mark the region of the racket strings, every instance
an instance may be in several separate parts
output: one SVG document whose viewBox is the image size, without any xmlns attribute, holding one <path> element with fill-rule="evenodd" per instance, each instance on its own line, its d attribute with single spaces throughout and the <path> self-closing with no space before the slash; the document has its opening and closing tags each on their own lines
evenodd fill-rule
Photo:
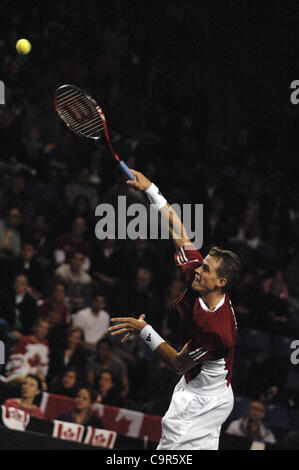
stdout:
<svg viewBox="0 0 299 470">
<path fill-rule="evenodd" d="M 71 88 L 63 92 L 60 92 L 56 97 L 59 112 L 66 123 L 70 127 L 76 132 L 88 137 L 97 137 L 103 133 L 104 129 L 104 125 L 96 106 L 90 99 L 78 91 Z"/>
</svg>

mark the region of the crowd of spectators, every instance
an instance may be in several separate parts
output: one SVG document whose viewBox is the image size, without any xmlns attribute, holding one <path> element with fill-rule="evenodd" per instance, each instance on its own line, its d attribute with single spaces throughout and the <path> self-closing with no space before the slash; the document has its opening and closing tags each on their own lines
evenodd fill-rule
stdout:
<svg viewBox="0 0 299 470">
<path fill-rule="evenodd" d="M 101 8 L 98 2 L 90 0 L 82 4 L 76 1 L 70 22 L 68 2 L 61 2 L 57 9 L 37 4 L 30 11 L 20 8 L 9 15 L 0 33 L 1 77 L 5 84 L 6 104 L 0 110 L 1 171 L 0 176 L 0 332 L 6 346 L 6 365 L 1 372 L 6 380 L 21 380 L 29 374 L 37 375 L 44 390 L 76 398 L 76 408 L 71 418 L 76 422 L 88 421 L 92 393 L 103 403 L 131 408 L 161 415 L 166 411 L 176 378 L 134 337 L 122 346 L 118 338 L 106 337 L 110 316 L 139 315 L 145 312 L 147 321 L 160 331 L 164 338 L 177 345 L 177 324 L 171 305 L 184 288 L 180 272 L 174 267 L 171 242 L 167 240 L 98 240 L 95 234 L 95 209 L 99 203 L 109 203 L 116 208 L 118 196 L 126 196 L 127 206 L 132 202 L 146 202 L 142 195 L 129 188 L 104 149 L 93 147 L 72 134 L 59 120 L 53 106 L 53 93 L 62 83 L 71 82 L 82 87 L 100 100 L 107 117 L 114 146 L 130 166 L 143 172 L 157 184 L 171 203 L 201 203 L 204 207 L 204 254 L 213 244 L 235 250 L 241 258 L 243 270 L 239 286 L 231 295 L 239 326 L 295 338 L 299 331 L 298 257 L 295 250 L 298 233 L 298 209 L 292 172 L 283 163 L 284 154 L 276 156 L 275 164 L 249 123 L 236 129 L 236 139 L 224 147 L 209 131 L 208 114 L 204 114 L 205 93 L 193 97 L 194 89 L 186 87 L 185 71 L 196 70 L 200 54 L 194 46 L 201 36 L 201 31 L 188 28 L 188 11 L 181 2 L 163 2 L 159 28 L 153 11 L 143 12 L 135 1 L 135 16 L 121 2 L 111 1 L 109 8 Z M 261 399 L 271 387 L 277 387 L 276 399 L 287 406 L 299 406 L 294 394 L 290 402 L 283 380 L 290 364 L 288 359 L 273 373 L 272 355 L 259 359 L 248 356 L 250 376 L 244 377 L 241 363 L 233 384 L 235 393 L 252 392 L 252 399 Z M 14 50 L 15 41 L 24 34 L 24 26 L 33 45 L 31 55 L 19 57 Z M 21 353 L 28 356 L 22 363 L 18 359 Z M 179 45 L 180 59 L 174 72 Z M 154 41 L 149 41 L 149 29 Z M 178 29 L 182 33 L 175 39 Z"/>
</svg>

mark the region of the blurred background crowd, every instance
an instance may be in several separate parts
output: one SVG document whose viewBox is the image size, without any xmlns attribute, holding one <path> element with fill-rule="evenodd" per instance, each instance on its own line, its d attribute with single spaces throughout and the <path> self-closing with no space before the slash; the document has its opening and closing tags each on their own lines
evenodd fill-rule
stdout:
<svg viewBox="0 0 299 470">
<path fill-rule="evenodd" d="M 123 346 L 119 340 L 106 335 L 110 317 L 145 313 L 147 321 L 174 345 L 178 345 L 177 321 L 172 310 L 173 302 L 184 288 L 180 271 L 174 266 L 172 243 L 167 240 L 98 240 L 95 234 L 95 209 L 99 203 L 109 203 L 117 207 L 117 196 L 127 196 L 127 204 L 146 201 L 143 195 L 128 188 L 105 148 L 95 148 L 72 134 L 60 121 L 52 104 L 55 88 L 65 83 L 72 83 L 82 88 L 99 101 L 106 115 L 113 145 L 130 167 L 139 170 L 156 183 L 170 203 L 204 204 L 204 255 L 213 244 L 236 251 L 241 258 L 243 269 L 240 284 L 231 295 L 240 330 L 232 385 L 237 396 L 259 401 L 262 407 L 277 406 L 287 421 L 275 421 L 278 440 L 299 426 L 299 419 L 290 421 L 290 411 L 299 411 L 299 373 L 291 359 L 290 341 L 299 338 L 298 235 L 297 149 L 295 134 L 299 114 L 289 100 L 289 84 L 296 78 L 289 68 L 299 44 L 291 33 L 296 11 L 281 17 L 282 2 L 277 1 L 270 12 L 262 5 L 254 9 L 250 2 L 243 2 L 236 14 L 234 2 L 226 2 L 215 11 L 204 1 L 159 1 L 159 9 L 155 3 L 111 0 L 105 7 L 95 0 L 77 1 L 54 4 L 36 3 L 30 8 L 7 1 L 2 2 L 7 14 L 1 18 L 0 47 L 0 78 L 5 84 L 6 104 L 0 108 L 0 335 L 6 346 L 6 363 L 1 372 L 9 381 L 16 381 L 30 373 L 40 376 L 44 390 L 74 397 L 84 384 L 93 389 L 99 402 L 163 415 L 167 408 L 173 388 L 178 379 L 134 337 Z M 29 56 L 19 56 L 15 50 L 15 42 L 22 37 L 29 39 L 33 47 Z"/>
</svg>

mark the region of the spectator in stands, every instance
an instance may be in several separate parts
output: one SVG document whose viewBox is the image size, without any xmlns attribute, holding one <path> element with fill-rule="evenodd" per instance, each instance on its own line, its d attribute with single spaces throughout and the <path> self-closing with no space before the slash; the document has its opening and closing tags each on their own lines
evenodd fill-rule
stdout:
<svg viewBox="0 0 299 470">
<path fill-rule="evenodd" d="M 21 239 L 20 234 L 18 230 L 20 223 L 20 210 L 16 206 L 7 210 L 5 219 L 0 219 L 0 254 L 1 258 L 9 259 L 17 257 L 20 253 L 21 247 Z"/>
<path fill-rule="evenodd" d="M 126 365 L 128 376 L 128 382 L 134 384 L 134 387 L 130 387 L 129 397 L 137 403 L 141 399 L 143 386 L 147 379 L 150 366 L 149 364 L 152 358 L 148 353 L 148 349 L 145 344 L 142 344 L 137 336 L 131 335 L 125 343 L 121 343 L 120 338 L 111 337 L 113 345 L 113 353 Z"/>
<path fill-rule="evenodd" d="M 66 286 L 64 282 L 57 281 L 54 285 L 51 294 L 43 300 L 39 302 L 39 306 L 38 311 L 40 316 L 42 316 L 48 319 L 49 323 L 50 330 L 49 335 L 49 341 L 57 343 L 62 340 L 61 339 L 65 334 L 66 329 L 70 322 L 71 317 L 70 314 L 70 309 L 67 297 Z"/>
<path fill-rule="evenodd" d="M 184 290 L 184 283 L 178 279 L 174 279 L 170 284 L 166 291 L 166 294 L 163 300 L 163 316 L 162 327 L 161 331 L 163 335 L 163 338 L 169 339 L 170 344 L 177 343 L 178 339 L 175 332 L 176 330 L 175 326 L 177 319 L 174 310 L 173 306 L 175 301 Z"/>
<path fill-rule="evenodd" d="M 102 422 L 100 418 L 94 414 L 92 412 L 91 408 L 96 399 L 96 392 L 92 389 L 88 387 L 81 387 L 78 392 L 75 399 L 75 404 L 73 412 L 63 413 L 57 416 L 55 419 L 68 422 L 89 426 L 96 428 L 103 429 L 104 427 Z"/>
<path fill-rule="evenodd" d="M 36 250 L 33 241 L 27 241 L 22 244 L 21 254 L 11 263 L 12 276 L 14 279 L 17 274 L 23 274 L 27 277 L 30 288 L 34 290 L 35 295 L 41 294 L 44 289 L 44 272 L 38 263 L 36 259 Z"/>
<path fill-rule="evenodd" d="M 260 293 L 261 290 L 258 284 L 255 273 L 252 271 L 244 273 L 235 291 L 234 296 L 234 303 L 239 325 L 242 326 L 253 326 L 254 320 L 253 314 L 255 311 L 256 300 Z"/>
<path fill-rule="evenodd" d="M 107 291 L 111 290 L 113 293 L 113 289 L 117 284 L 121 276 L 121 270 L 119 261 L 120 257 L 119 250 L 117 244 L 117 240 L 111 239 L 106 239 L 102 242 L 99 241 L 94 244 L 94 248 L 92 256 L 92 275 L 99 283 L 100 288 Z"/>
<path fill-rule="evenodd" d="M 277 270 L 279 271 L 276 271 L 273 277 L 270 277 L 266 279 L 263 283 L 263 287 L 264 291 L 268 293 L 270 290 L 273 280 L 275 280 L 279 281 L 281 286 L 280 293 L 280 298 L 285 300 L 289 300 L 290 296 L 289 293 L 288 286 L 284 278 L 283 272 L 281 270 Z"/>
<path fill-rule="evenodd" d="M 143 402 L 142 410 L 149 414 L 163 416 L 168 409 L 174 387 L 178 381 L 178 377 L 172 373 L 170 369 L 165 364 L 165 363 L 157 358 L 151 363 L 150 372 L 150 377 L 147 384 L 143 382 L 142 392 Z"/>
<path fill-rule="evenodd" d="M 27 300 L 16 306 L 16 291 L 10 295 L 14 280 L 7 274 L 20 253 L 20 238 L 33 241 L 36 248 L 36 262 L 45 269 L 44 299 L 55 277 L 55 251 L 57 238 L 76 217 L 89 220 L 88 211 L 92 216 L 99 199 L 113 204 L 117 218 L 118 195 L 126 195 L 127 208 L 131 202 L 143 202 L 145 197 L 126 184 L 124 177 L 105 155 L 105 149 L 86 150 L 86 145 L 61 124 L 53 112 L 51 93 L 61 76 L 75 77 L 79 83 L 90 83 L 90 91 L 105 89 L 103 106 L 111 120 L 111 139 L 122 157 L 136 158 L 136 167 L 148 166 L 145 174 L 151 175 L 150 165 L 171 201 L 202 202 L 211 207 L 205 226 L 211 237 L 224 245 L 233 244 L 247 270 L 234 302 L 238 324 L 265 328 L 296 339 L 299 314 L 299 252 L 296 253 L 299 230 L 296 165 L 297 140 L 292 138 L 292 117 L 286 115 L 285 133 L 280 134 L 272 124 L 277 108 L 255 106 L 252 94 L 235 95 L 229 90 L 224 100 L 231 111 L 223 133 L 217 132 L 217 122 L 212 120 L 209 134 L 207 128 L 211 103 L 215 116 L 222 106 L 195 95 L 194 84 L 199 83 L 202 69 L 208 55 L 204 47 L 192 48 L 185 34 L 170 34 L 169 30 L 182 32 L 182 25 L 187 24 L 194 43 L 202 43 L 202 29 L 194 14 L 193 22 L 179 21 L 188 10 L 196 13 L 196 2 L 183 2 L 169 14 L 169 1 L 154 11 L 150 2 L 133 2 L 138 14 L 132 16 L 125 2 L 88 2 L 89 9 L 81 1 L 71 15 L 67 3 L 63 0 L 55 14 L 50 3 L 36 2 L 33 10 L 19 9 L 15 15 L 14 2 L 4 2 L 7 21 L 2 22 L 1 41 L 0 79 L 5 83 L 7 106 L 0 111 L 1 168 L 0 175 L 1 206 L 0 223 L 0 277 L 1 281 L 0 316 L 1 337 L 15 342 L 22 334 L 29 335 L 35 316 Z M 152 313 L 151 300 L 156 299 L 158 328 L 163 305 L 163 337 L 175 340 L 173 326 L 176 320 L 171 314 L 173 286 L 171 277 L 159 271 L 169 241 L 155 243 L 154 253 L 146 249 L 150 242 L 138 240 L 130 245 L 129 240 L 95 240 L 93 226 L 81 240 L 90 234 L 91 264 L 90 274 L 106 291 L 109 310 L 113 311 L 111 300 L 117 300 L 117 314 L 130 314 L 134 304 L 138 312 Z M 258 399 L 269 386 L 277 385 L 281 394 L 286 385 L 280 359 L 270 354 L 265 362 L 259 353 L 246 359 L 248 374 L 241 370 L 242 380 L 234 389 Z M 59 371 L 64 367 L 65 345 L 55 345 L 60 338 L 65 338 L 65 318 L 91 304 L 92 297 L 83 302 L 85 288 L 76 290 L 77 285 L 70 284 L 71 309 L 66 312 L 63 304 L 49 304 L 46 309 L 51 325 L 48 338 L 52 340 L 58 353 Z M 15 54 L 11 45 L 25 23 L 35 38 L 35 66 Z M 139 384 L 145 377 L 135 365 L 139 356 L 133 339 L 123 345 L 122 357 L 128 369 L 132 393 L 140 390 Z M 290 327 L 284 304 L 287 292 L 277 289 L 278 295 L 268 292 L 276 269 L 283 270 L 291 298 L 288 310 L 294 320 Z M 104 50 L 98 51 L 97 19 L 102 18 L 105 25 L 113 17 L 125 17 L 125 30 L 121 31 L 111 23 L 111 28 L 102 35 Z M 68 46 L 77 21 L 81 30 L 95 31 L 76 43 L 77 60 L 74 65 Z M 140 266 L 151 270 L 151 284 L 142 291 L 136 285 L 136 273 Z M 204 33 L 207 50 L 222 55 L 222 48 L 214 48 L 214 32 L 212 24 Z M 29 180 L 14 173 L 23 164 L 33 166 L 35 176 Z M 251 121 L 238 131 L 243 104 L 249 103 Z M 45 42 L 53 55 L 60 51 L 54 68 L 39 46 Z M 194 71 L 191 84 L 190 77 L 178 56 Z M 78 357 L 70 346 L 65 359 Z M 236 143 L 229 151 L 228 144 L 240 130 Z M 85 64 L 86 48 L 90 54 L 91 68 Z M 259 299 L 263 286 L 270 297 Z M 269 39 L 273 46 L 277 37 L 270 34 Z M 30 262 L 28 287 L 32 283 Z M 255 59 L 262 64 L 265 59 L 260 55 Z M 154 31 L 147 39 L 146 28 Z M 297 407 L 299 398 L 291 394 Z M 236 51 L 232 40 L 232 58 Z M 207 69 L 207 82 L 212 78 Z M 257 116 L 261 126 L 255 126 Z M 198 159 L 198 153 L 208 157 Z"/>
<path fill-rule="evenodd" d="M 20 398 L 12 398 L 8 399 L 4 402 L 4 406 L 9 407 L 13 407 L 24 411 L 32 416 L 39 418 L 44 418 L 43 414 L 39 407 L 34 404 L 34 401 L 37 397 L 42 391 L 42 385 L 41 381 L 39 377 L 33 374 L 28 374 L 22 385 Z"/>
<path fill-rule="evenodd" d="M 54 254 L 55 256 L 55 261 L 58 266 L 62 265 L 64 263 L 69 263 L 74 254 L 77 252 L 83 253 L 85 257 L 83 268 L 86 271 L 88 271 L 90 267 L 89 250 L 89 244 L 86 240 L 86 232 L 87 228 L 85 219 L 81 216 L 77 217 L 72 221 L 70 231 L 67 233 L 59 236 L 56 241 L 56 245 Z"/>
<path fill-rule="evenodd" d="M 155 328 L 159 329 L 162 320 L 158 310 L 158 304 L 157 299 L 152 290 L 152 272 L 149 268 L 141 267 L 137 270 L 136 276 L 134 281 L 130 280 L 126 283 L 125 281 L 117 292 L 115 292 L 114 299 L 112 299 L 114 311 L 122 315 L 128 314 L 137 316 L 139 312 L 150 313 L 150 320 L 152 325 L 155 325 Z"/>
<path fill-rule="evenodd" d="M 80 194 L 74 201 L 72 207 L 67 209 L 66 213 L 64 215 L 64 224 L 67 219 L 71 225 L 77 218 L 81 218 L 85 221 L 88 234 L 90 231 L 93 227 L 92 226 L 94 219 L 93 213 L 95 212 L 91 208 L 89 198 L 83 194 Z"/>
<path fill-rule="evenodd" d="M 288 305 L 287 301 L 283 298 L 285 286 L 284 282 L 280 279 L 274 278 L 269 285 L 269 291 L 263 295 L 261 297 L 259 301 L 259 316 L 256 317 L 256 324 L 266 328 L 271 331 L 275 331 L 281 334 L 288 334 L 290 326 L 289 318 Z"/>
<path fill-rule="evenodd" d="M 53 262 L 53 249 L 50 230 L 49 225 L 49 220 L 44 214 L 40 213 L 36 213 L 32 219 L 30 224 L 27 228 L 26 233 L 26 239 L 32 240 L 34 244 L 36 252 L 36 260 L 40 266 L 41 266 L 46 270 L 48 275 L 50 270 L 50 275 L 52 278 L 52 268 L 54 272 L 54 270 L 52 266 Z"/>
<path fill-rule="evenodd" d="M 13 349 L 8 362 L 6 365 L 6 376 L 9 381 L 23 380 L 28 374 L 33 374 L 38 376 L 42 383 L 44 389 L 46 389 L 45 381 L 48 371 L 49 365 L 50 351 L 48 342 L 46 338 L 48 333 L 49 325 L 47 319 L 42 318 L 38 318 L 32 329 L 32 334 L 28 336 L 22 336 Z"/>
<path fill-rule="evenodd" d="M 259 399 L 266 407 L 270 404 L 277 404 L 281 403 L 282 399 L 279 387 L 275 384 L 272 385 L 266 388 L 266 390 L 262 392 Z"/>
<path fill-rule="evenodd" d="M 1 307 L 1 318 L 7 321 L 11 332 L 11 339 L 13 343 L 24 335 L 30 334 L 33 326 L 38 316 L 36 299 L 32 296 L 28 290 L 28 280 L 26 276 L 22 274 L 15 277 L 13 290 L 9 292 L 0 292 L 1 299 L 0 303 Z"/>
<path fill-rule="evenodd" d="M 62 375 L 66 366 L 74 366 L 79 368 L 82 373 L 82 375 L 85 374 L 85 370 L 87 357 L 86 352 L 82 346 L 84 339 L 84 332 L 80 327 L 72 326 L 69 327 L 62 343 L 56 345 L 51 349 L 49 373 L 48 376 L 48 384 L 54 379 L 54 377 Z"/>
<path fill-rule="evenodd" d="M 141 266 L 153 270 L 155 267 L 155 251 L 151 249 L 150 241 L 143 239 L 136 239 L 133 243 L 126 255 L 125 261 L 125 265 L 127 276 L 131 279 L 135 278 L 138 270 Z"/>
<path fill-rule="evenodd" d="M 5 212 L 8 208 L 17 208 L 20 212 L 20 223 L 23 224 L 29 222 L 33 215 L 33 206 L 32 202 L 26 193 L 26 182 L 25 173 L 17 173 L 12 176 L 9 186 L 3 192 L 1 196 L 1 213 Z"/>
<path fill-rule="evenodd" d="M 263 403 L 259 401 L 252 401 L 249 407 L 248 416 L 235 420 L 231 422 L 226 430 L 226 433 L 233 435 L 246 437 L 253 440 L 255 439 L 274 444 L 276 441 L 274 434 L 268 429 L 263 421 L 265 414 L 265 407 Z"/>
<path fill-rule="evenodd" d="M 237 233 L 229 239 L 229 241 L 234 249 L 238 251 L 238 253 L 243 261 L 242 265 L 246 266 L 250 269 L 253 269 L 255 265 L 258 260 L 259 250 L 262 245 L 262 237 L 261 228 L 259 220 L 258 210 L 253 208 L 248 208 L 245 213 L 242 221 L 238 223 L 237 229 Z"/>
<path fill-rule="evenodd" d="M 98 341 L 96 348 L 96 353 L 91 356 L 87 361 L 87 367 L 86 365 L 87 374 L 87 380 L 90 386 L 96 386 L 97 379 L 102 371 L 106 369 L 110 370 L 114 377 L 116 377 L 121 383 L 122 388 L 121 393 L 122 396 L 127 396 L 129 392 L 129 384 L 127 368 L 123 361 L 118 357 L 113 354 L 112 347 L 112 340 L 107 336 Z"/>
<path fill-rule="evenodd" d="M 100 374 L 97 380 L 97 385 L 96 389 L 98 393 L 96 402 L 106 405 L 122 408 L 138 410 L 138 406 L 135 402 L 128 398 L 121 395 L 121 385 L 119 381 L 112 374 L 110 370 L 103 370 Z"/>
<path fill-rule="evenodd" d="M 64 371 L 62 375 L 54 377 L 49 387 L 49 391 L 54 394 L 56 394 L 71 397 L 75 397 L 79 389 L 82 384 L 82 375 L 79 368 L 74 366 L 67 366 Z"/>
<path fill-rule="evenodd" d="M 99 201 L 98 194 L 95 188 L 89 183 L 90 171 L 88 168 L 84 167 L 78 170 L 76 175 L 76 179 L 67 183 L 64 191 L 66 203 L 70 206 L 72 206 L 74 202 L 79 195 L 84 195 L 88 198 L 91 207 L 94 211 Z"/>
<path fill-rule="evenodd" d="M 70 302 L 74 311 L 77 311 L 85 306 L 91 298 L 93 285 L 92 279 L 88 273 L 84 271 L 83 267 L 85 259 L 85 253 L 75 252 L 72 257 L 69 264 L 67 263 L 61 265 L 55 272 L 56 279 L 64 282 L 67 286 Z"/>
<path fill-rule="evenodd" d="M 95 294 L 92 302 L 91 306 L 77 312 L 73 317 L 73 325 L 78 326 L 82 328 L 84 332 L 85 341 L 84 343 L 86 347 L 94 351 L 97 343 L 107 332 L 110 322 L 110 316 L 107 311 L 104 310 L 106 303 L 105 296 L 101 294 Z"/>
</svg>

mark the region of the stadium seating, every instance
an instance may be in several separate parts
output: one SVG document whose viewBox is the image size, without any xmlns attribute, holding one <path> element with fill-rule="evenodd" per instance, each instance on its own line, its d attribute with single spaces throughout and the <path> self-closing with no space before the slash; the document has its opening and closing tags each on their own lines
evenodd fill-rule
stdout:
<svg viewBox="0 0 299 470">
<path fill-rule="evenodd" d="M 246 327 L 242 327 L 238 331 L 237 347 L 244 351 L 245 350 L 257 351 L 261 352 L 265 352 L 270 354 L 272 352 L 272 348 L 271 335 L 267 332 L 263 330 Z"/>
<path fill-rule="evenodd" d="M 289 338 L 290 337 L 280 335 L 278 334 L 274 334 L 273 337 L 273 355 L 282 358 L 290 358 L 292 351 L 291 347 L 290 346 L 293 339 Z"/>
<path fill-rule="evenodd" d="M 297 409 L 292 409 L 288 411 L 289 425 L 290 429 L 295 430 L 299 430 L 299 410 Z"/>
<path fill-rule="evenodd" d="M 289 429 L 290 425 L 288 413 L 286 407 L 279 405 L 271 404 L 267 406 L 266 411 L 265 422 L 268 423 L 277 440 L 280 441 L 284 436 Z"/>
<path fill-rule="evenodd" d="M 238 419 L 247 415 L 248 409 L 251 401 L 252 401 L 249 397 L 245 396 L 240 396 L 236 395 L 235 398 L 234 403 L 234 407 L 229 417 L 228 416 L 228 421 L 230 422 L 234 420 Z"/>
</svg>

